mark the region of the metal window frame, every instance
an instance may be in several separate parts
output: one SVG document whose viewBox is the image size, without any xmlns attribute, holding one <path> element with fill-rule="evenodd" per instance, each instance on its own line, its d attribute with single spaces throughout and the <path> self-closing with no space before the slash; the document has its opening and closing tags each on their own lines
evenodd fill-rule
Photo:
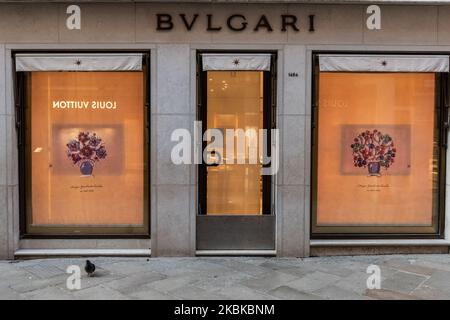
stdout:
<svg viewBox="0 0 450 320">
<path fill-rule="evenodd" d="M 446 164 L 449 109 L 449 75 L 445 73 L 436 73 L 436 101 L 435 114 L 436 124 L 434 132 L 435 138 L 434 143 L 438 142 L 435 150 L 439 153 L 437 157 L 438 163 L 438 172 L 436 184 L 438 188 L 433 200 L 433 215 L 432 226 L 352 226 L 317 226 L 317 202 L 318 148 L 317 144 L 318 138 L 318 103 L 319 83 L 318 54 L 391 54 L 414 55 L 426 54 L 435 55 L 450 54 L 446 52 L 426 52 L 382 51 L 313 51 L 312 56 L 312 69 L 311 82 L 312 86 L 311 105 L 312 110 L 311 125 L 311 192 L 310 196 L 311 206 L 310 233 L 311 239 L 427 239 L 444 239 L 445 215 Z"/>
<path fill-rule="evenodd" d="M 151 194 L 150 181 L 151 147 L 151 102 L 150 79 L 151 73 L 150 50 L 71 50 L 15 50 L 11 52 L 13 67 L 14 98 L 16 122 L 17 142 L 19 161 L 19 221 L 20 239 L 145 239 L 150 239 L 151 224 L 150 219 L 150 208 Z M 15 55 L 22 53 L 43 53 L 47 54 L 70 53 L 97 53 L 101 54 L 116 53 L 143 53 L 144 93 L 143 107 L 144 111 L 144 128 L 143 132 L 145 148 L 144 155 L 144 220 L 142 225 L 137 227 L 123 226 L 77 226 L 73 225 L 61 226 L 43 226 L 31 227 L 31 208 L 30 201 L 31 197 L 30 173 L 30 165 L 29 152 L 26 148 L 28 130 L 30 117 L 26 111 L 30 99 L 26 91 L 26 79 L 30 73 L 15 71 Z"/>
</svg>

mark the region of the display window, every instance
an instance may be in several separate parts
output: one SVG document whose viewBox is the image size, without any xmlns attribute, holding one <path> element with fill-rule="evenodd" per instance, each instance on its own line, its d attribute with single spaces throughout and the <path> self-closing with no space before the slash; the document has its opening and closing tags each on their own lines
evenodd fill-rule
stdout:
<svg viewBox="0 0 450 320">
<path fill-rule="evenodd" d="M 324 54 L 316 56 L 313 158 L 313 200 L 312 232 L 314 236 L 358 235 L 365 236 L 385 234 L 390 235 L 426 235 L 439 237 L 442 231 L 443 200 L 446 133 L 443 123 L 447 112 L 445 105 L 446 101 L 448 62 L 448 56 L 425 56 L 337 55 Z"/>
<path fill-rule="evenodd" d="M 149 235 L 148 194 L 148 69 L 148 56 L 144 54 L 46 54 L 16 54 L 17 81 L 19 105 L 21 156 L 21 195 L 23 202 L 24 219 L 23 228 L 24 234 L 55 235 Z"/>
</svg>

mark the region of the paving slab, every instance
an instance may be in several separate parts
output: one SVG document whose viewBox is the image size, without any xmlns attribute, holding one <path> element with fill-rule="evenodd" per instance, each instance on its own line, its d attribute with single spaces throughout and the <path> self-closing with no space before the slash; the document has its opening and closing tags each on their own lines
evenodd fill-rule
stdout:
<svg viewBox="0 0 450 320">
<path fill-rule="evenodd" d="M 264 292 L 266 292 L 276 288 L 282 285 L 290 282 L 296 279 L 295 276 L 276 271 L 270 271 L 258 277 L 241 282 L 241 284 L 249 288 L 258 290 Z"/>
<path fill-rule="evenodd" d="M 422 259 L 424 260 L 418 260 L 416 263 L 417 265 L 430 268 L 437 270 L 443 271 L 450 272 L 450 262 L 446 261 L 430 261 L 426 259 Z"/>
<path fill-rule="evenodd" d="M 444 254 L 432 255 L 397 255 L 314 257 L 302 259 L 296 258 L 242 257 L 129 258 L 92 257 L 88 259 L 96 264 L 97 269 L 93 277 L 87 277 L 83 269 L 86 258 L 61 258 L 9 261 L 0 261 L 0 299 L 184 299 L 239 299 L 256 300 L 279 299 L 439 299 L 450 300 L 450 255 Z M 69 290 L 66 285 L 66 280 L 70 275 L 65 272 L 68 265 L 78 265 L 82 270 L 81 279 L 81 290 Z M 381 290 L 367 290 L 367 267 L 373 264 L 379 266 L 381 271 Z"/>
<path fill-rule="evenodd" d="M 289 268 L 301 267 L 303 265 L 303 260 L 301 259 L 270 259 L 272 260 L 268 260 L 265 262 L 260 264 L 261 267 L 269 269 L 276 271 Z"/>
<path fill-rule="evenodd" d="M 356 272 L 351 275 L 343 278 L 342 278 L 333 284 L 335 286 L 345 290 L 354 292 L 361 296 L 364 295 L 367 288 L 367 284 L 368 274 L 365 272 Z"/>
<path fill-rule="evenodd" d="M 374 299 L 391 300 L 419 300 L 419 298 L 414 296 L 389 290 L 385 289 L 367 289 L 365 295 Z"/>
<path fill-rule="evenodd" d="M 62 269 L 54 265 L 36 264 L 32 265 L 23 267 L 24 270 L 39 278 L 44 279 L 46 279 L 57 276 L 65 275 L 65 270 Z"/>
<path fill-rule="evenodd" d="M 225 287 L 217 291 L 218 294 L 224 296 L 228 299 L 237 300 L 272 300 L 277 299 L 277 297 L 255 290 L 239 284 L 234 285 Z"/>
<path fill-rule="evenodd" d="M 67 276 L 59 276 L 53 277 L 46 279 L 39 278 L 30 276 L 27 280 L 21 280 L 14 284 L 10 285 L 10 288 L 16 292 L 20 293 L 24 293 L 31 292 L 37 290 L 59 285 L 63 285 L 63 283 L 65 287 Z"/>
<path fill-rule="evenodd" d="M 182 299 L 187 300 L 223 300 L 227 298 L 223 295 L 217 293 L 213 293 L 203 289 L 195 287 L 196 286 L 187 285 L 189 286 L 183 286 L 169 292 L 169 294 Z"/>
<path fill-rule="evenodd" d="M 138 288 L 142 290 L 140 290 L 133 292 L 132 292 L 127 295 L 133 299 L 140 300 L 180 300 L 180 298 L 174 296 L 169 294 L 160 292 L 156 290 L 148 288 Z"/>
<path fill-rule="evenodd" d="M 77 291 L 73 293 L 74 298 L 80 300 L 130 300 L 130 297 L 108 287 L 100 284 L 96 286 L 90 287 L 84 290 Z"/>
<path fill-rule="evenodd" d="M 199 280 L 196 280 L 198 279 L 187 276 L 178 276 L 152 282 L 146 285 L 146 287 L 165 293 L 167 293 L 177 289 L 184 286 L 189 285 Z"/>
<path fill-rule="evenodd" d="M 416 260 L 414 259 L 406 259 L 408 260 L 402 259 L 397 258 L 395 259 L 390 259 L 383 263 L 384 266 L 406 272 L 413 273 L 420 275 L 429 276 L 434 272 L 435 272 L 435 269 L 429 267 L 418 265 L 416 264 Z"/>
<path fill-rule="evenodd" d="M 317 271 L 317 270 L 316 266 L 312 266 L 302 265 L 303 266 L 299 266 L 287 268 L 283 268 L 278 270 L 280 272 L 288 274 L 295 276 L 299 278 L 303 277 L 309 274 Z"/>
<path fill-rule="evenodd" d="M 314 291 L 313 294 L 322 298 L 332 300 L 371 300 L 373 299 L 365 295 L 360 295 L 352 291 L 340 288 L 341 287 L 333 286 L 328 286 L 321 289 Z"/>
<path fill-rule="evenodd" d="M 251 281 L 254 277 L 244 272 L 236 272 L 230 273 L 226 273 L 226 274 L 196 281 L 194 284 L 196 287 L 207 290 L 213 292 L 221 290 L 225 288 L 233 287 L 242 282 L 247 281 Z"/>
<path fill-rule="evenodd" d="M 116 274 L 106 269 L 101 268 L 97 267 L 95 273 L 91 276 L 86 275 L 83 269 L 81 276 L 81 290 L 83 290 L 113 281 L 119 279 L 126 277 L 126 275 L 120 274 Z M 67 288 L 66 279 L 71 275 L 67 274 L 61 278 L 64 280 L 57 283 L 56 286 L 66 289 Z"/>
<path fill-rule="evenodd" d="M 57 287 L 53 286 L 49 286 L 51 287 L 47 287 L 22 294 L 22 298 L 29 300 L 73 300 L 74 296 L 66 291 L 62 288 Z"/>
<path fill-rule="evenodd" d="M 289 282 L 288 286 L 297 290 L 303 292 L 311 293 L 312 292 L 333 284 L 337 282 L 341 279 L 340 277 L 332 274 L 326 273 L 319 271 L 315 272 L 307 275 L 299 279 Z"/>
<path fill-rule="evenodd" d="M 21 300 L 26 299 L 24 296 L 16 292 L 10 288 L 8 287 L 0 287 L 0 300 Z"/>
<path fill-rule="evenodd" d="M 149 269 L 150 262 L 145 260 L 140 259 L 135 262 L 131 261 L 118 261 L 120 262 L 105 265 L 104 263 L 98 263 L 98 266 L 102 268 L 107 269 L 110 273 L 115 274 L 122 274 L 139 273 L 148 271 Z"/>
<path fill-rule="evenodd" d="M 409 294 L 417 288 L 427 280 L 430 276 L 419 275 L 411 273 L 403 272 L 404 271 L 399 271 L 387 279 L 382 281 L 382 288 L 396 292 L 400 292 L 405 294 Z"/>
<path fill-rule="evenodd" d="M 128 293 L 136 291 L 137 288 L 144 286 L 152 282 L 162 280 L 167 278 L 167 276 L 162 274 L 150 271 L 150 272 L 146 271 L 141 273 L 136 274 L 132 274 L 131 276 L 126 277 L 107 282 L 104 285 L 110 288 L 118 291 L 122 293 Z"/>
<path fill-rule="evenodd" d="M 285 300 L 318 300 L 322 299 L 319 296 L 299 291 L 293 288 L 284 285 L 269 291 L 268 294 L 277 298 Z"/>
<path fill-rule="evenodd" d="M 437 289 L 430 286 L 424 285 L 423 285 L 413 291 L 410 295 L 411 295 L 418 298 L 418 299 L 431 300 L 450 300 L 450 292 Z"/>
<path fill-rule="evenodd" d="M 431 275 L 429 279 L 427 279 L 424 283 L 424 285 L 437 289 L 444 292 L 450 293 L 450 272 L 438 270 Z"/>
<path fill-rule="evenodd" d="M 27 283 L 38 278 L 31 274 L 25 271 L 21 270 L 8 270 L 1 273 L 0 274 L 0 288 L 5 286 L 7 287 L 12 286 L 16 286 L 24 282 Z"/>
<path fill-rule="evenodd" d="M 264 268 L 264 264 L 258 266 L 235 258 L 231 259 L 229 259 L 211 260 L 212 263 L 216 263 L 233 270 L 236 271 L 250 275 L 255 276 L 261 275 L 269 271 L 265 266 Z"/>
</svg>

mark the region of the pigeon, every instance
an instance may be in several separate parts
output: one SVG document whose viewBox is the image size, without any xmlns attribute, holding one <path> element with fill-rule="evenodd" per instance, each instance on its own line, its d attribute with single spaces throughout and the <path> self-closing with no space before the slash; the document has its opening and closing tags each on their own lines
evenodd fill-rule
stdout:
<svg viewBox="0 0 450 320">
<path fill-rule="evenodd" d="M 95 265 L 88 260 L 86 260 L 85 270 L 89 277 L 93 274 L 96 268 Z"/>
</svg>

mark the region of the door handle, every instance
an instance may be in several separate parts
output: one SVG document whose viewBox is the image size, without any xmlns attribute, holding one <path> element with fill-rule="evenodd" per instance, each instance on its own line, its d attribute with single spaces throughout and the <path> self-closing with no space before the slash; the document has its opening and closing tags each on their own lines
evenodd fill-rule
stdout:
<svg viewBox="0 0 450 320">
<path fill-rule="evenodd" d="M 206 164 L 207 167 L 216 167 L 220 165 L 219 163 L 214 163 L 210 164 Z"/>
<path fill-rule="evenodd" d="M 206 166 L 209 167 L 215 167 L 219 166 L 222 161 L 222 157 L 220 153 L 214 150 L 210 152 L 210 154 L 211 158 L 215 157 L 215 161 L 212 163 L 206 163 Z"/>
</svg>

